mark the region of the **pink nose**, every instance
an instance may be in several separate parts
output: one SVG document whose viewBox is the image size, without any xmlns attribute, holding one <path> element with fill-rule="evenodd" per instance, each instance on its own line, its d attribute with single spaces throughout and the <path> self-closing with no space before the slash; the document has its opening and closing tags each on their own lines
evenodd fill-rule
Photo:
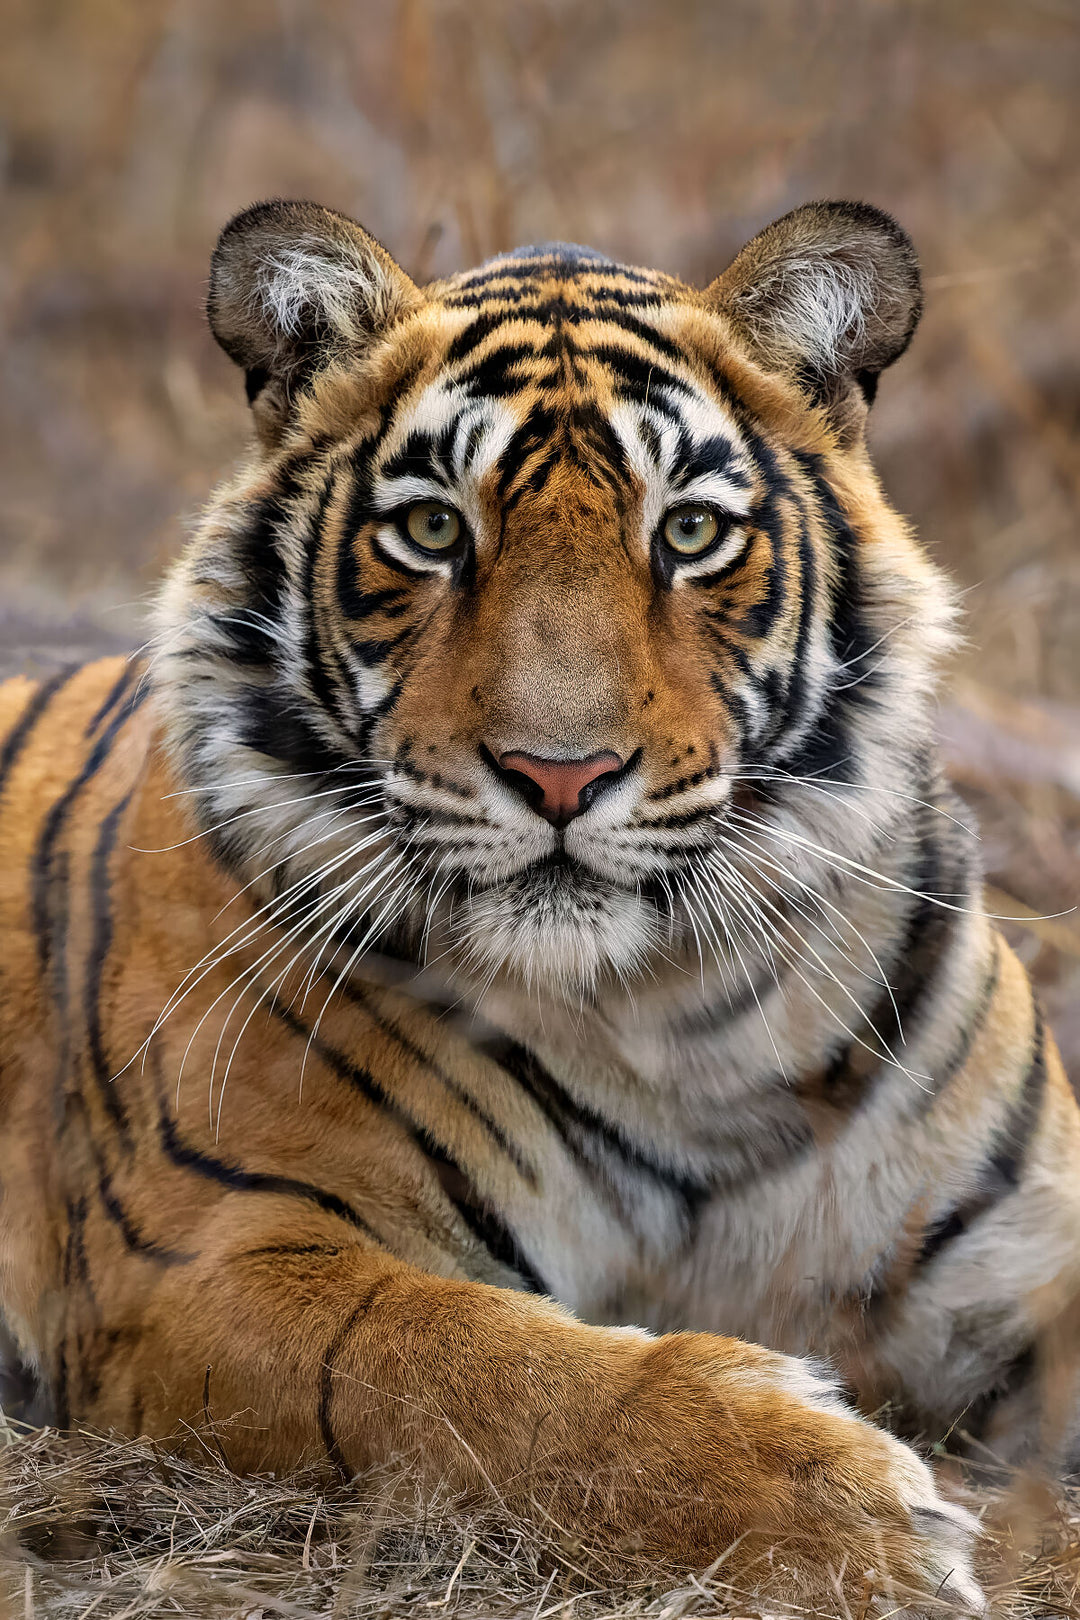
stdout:
<svg viewBox="0 0 1080 1620">
<path fill-rule="evenodd" d="M 566 761 L 547 759 L 520 752 L 511 752 L 500 755 L 498 763 L 502 771 L 527 780 L 526 796 L 540 815 L 557 826 L 562 826 L 586 810 L 606 780 L 622 769 L 624 761 L 615 752 L 601 752 L 582 759 Z"/>
</svg>

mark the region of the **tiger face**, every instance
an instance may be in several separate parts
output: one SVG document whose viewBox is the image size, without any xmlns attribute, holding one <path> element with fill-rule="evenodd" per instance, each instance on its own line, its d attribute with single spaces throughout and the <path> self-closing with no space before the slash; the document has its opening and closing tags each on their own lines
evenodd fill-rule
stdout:
<svg viewBox="0 0 1080 1620">
<path fill-rule="evenodd" d="M 564 243 L 517 251 L 421 291 L 353 222 L 311 205 L 269 204 L 239 215 L 218 243 L 209 306 L 214 335 L 245 370 L 259 438 L 251 463 L 217 499 L 162 598 L 162 688 L 174 748 L 224 860 L 286 901 L 291 925 L 316 930 L 347 965 L 375 945 L 421 960 L 437 954 L 463 975 L 583 993 L 655 973 L 658 962 L 741 952 L 739 818 L 754 806 L 791 817 L 799 838 L 843 837 L 858 852 L 849 805 L 878 825 L 890 815 L 901 756 L 925 742 L 924 702 L 947 631 L 947 596 L 881 495 L 866 458 L 862 428 L 879 372 L 905 348 L 919 312 L 918 275 L 909 241 L 888 217 L 859 205 L 812 205 L 771 226 L 705 291 Z"/>
</svg>

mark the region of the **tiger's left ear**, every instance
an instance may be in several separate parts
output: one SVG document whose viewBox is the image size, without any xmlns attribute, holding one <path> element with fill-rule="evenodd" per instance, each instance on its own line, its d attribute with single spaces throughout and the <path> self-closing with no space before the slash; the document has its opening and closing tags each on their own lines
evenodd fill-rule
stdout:
<svg viewBox="0 0 1080 1620">
<path fill-rule="evenodd" d="M 880 372 L 904 353 L 923 309 L 918 261 L 909 237 L 890 215 L 863 203 L 820 202 L 797 208 L 766 228 L 743 249 L 728 270 L 707 288 L 706 299 L 730 318 L 765 367 L 787 373 L 819 404 L 826 405 L 839 420 L 862 416 L 874 396 Z"/>
<path fill-rule="evenodd" d="M 213 335 L 226 352 L 245 372 L 247 391 L 261 439 L 272 445 L 288 419 L 295 394 L 331 357 L 362 353 L 400 316 L 420 302 L 419 290 L 379 242 L 346 215 L 310 202 L 277 201 L 259 204 L 236 216 L 222 232 L 212 258 L 207 313 Z"/>
</svg>

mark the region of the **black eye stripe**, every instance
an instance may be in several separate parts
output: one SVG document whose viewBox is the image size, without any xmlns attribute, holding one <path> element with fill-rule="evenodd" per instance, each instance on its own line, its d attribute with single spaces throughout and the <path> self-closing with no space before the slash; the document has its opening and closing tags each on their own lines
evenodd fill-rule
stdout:
<svg viewBox="0 0 1080 1620">
<path fill-rule="evenodd" d="M 704 573 L 685 573 L 685 580 L 687 584 L 706 589 L 714 587 L 724 581 L 744 563 L 751 547 L 752 537 L 748 535 L 743 545 L 739 547 L 731 557 L 724 561 L 716 568 Z"/>
<path fill-rule="evenodd" d="M 378 533 L 372 538 L 372 550 L 383 564 L 394 571 L 410 579 L 417 581 L 430 578 L 440 570 L 429 565 L 425 567 L 420 560 L 422 553 L 416 550 L 416 565 L 411 565 L 398 556 L 385 545 Z"/>
</svg>

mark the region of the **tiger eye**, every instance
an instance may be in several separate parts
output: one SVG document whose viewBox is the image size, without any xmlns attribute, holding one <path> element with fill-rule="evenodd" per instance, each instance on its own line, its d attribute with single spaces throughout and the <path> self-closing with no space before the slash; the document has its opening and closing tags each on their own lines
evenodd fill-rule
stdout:
<svg viewBox="0 0 1080 1620">
<path fill-rule="evenodd" d="M 711 545 L 719 530 L 719 521 L 715 513 L 706 507 L 692 504 L 687 504 L 671 509 L 665 516 L 662 530 L 665 542 L 679 555 L 690 557 L 702 553 Z"/>
<path fill-rule="evenodd" d="M 436 502 L 423 502 L 410 507 L 406 517 L 406 529 L 413 542 L 423 549 L 434 553 L 447 551 L 456 543 L 462 531 L 462 520 L 457 512 Z"/>
</svg>

